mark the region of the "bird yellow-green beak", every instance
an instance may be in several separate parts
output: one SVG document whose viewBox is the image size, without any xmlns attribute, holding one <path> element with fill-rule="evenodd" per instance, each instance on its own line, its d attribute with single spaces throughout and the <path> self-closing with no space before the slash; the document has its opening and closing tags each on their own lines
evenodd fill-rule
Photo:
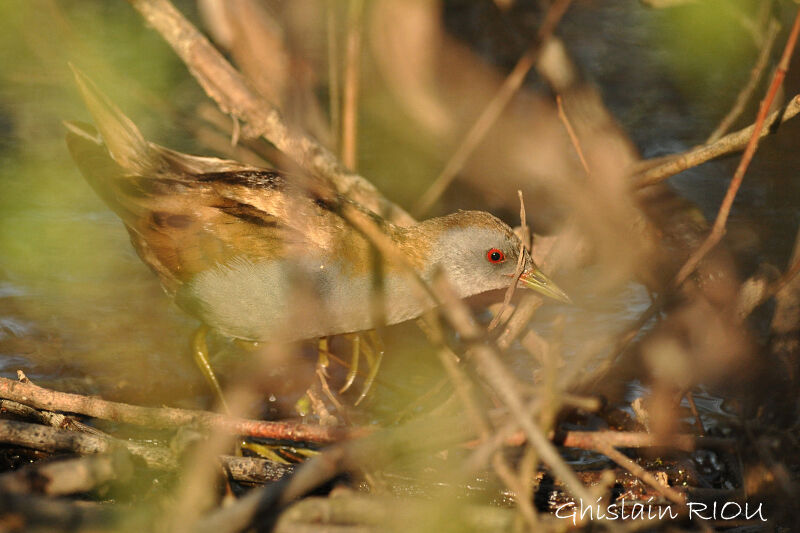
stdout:
<svg viewBox="0 0 800 533">
<path fill-rule="evenodd" d="M 559 301 L 571 304 L 571 300 L 567 294 L 534 265 L 530 268 L 525 270 L 520 276 L 519 283 L 523 286 Z"/>
</svg>

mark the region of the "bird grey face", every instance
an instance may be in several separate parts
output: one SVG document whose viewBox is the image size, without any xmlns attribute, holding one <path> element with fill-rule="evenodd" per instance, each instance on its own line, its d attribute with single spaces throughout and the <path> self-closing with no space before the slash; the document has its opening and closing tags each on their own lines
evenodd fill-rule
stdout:
<svg viewBox="0 0 800 533">
<path fill-rule="evenodd" d="M 510 228 L 478 226 L 469 226 L 461 228 L 451 228 L 443 232 L 439 245 L 439 250 L 446 251 L 439 260 L 439 266 L 462 297 L 473 295 L 490 290 L 507 288 L 514 280 L 522 242 L 511 232 Z M 523 251 L 522 271 L 518 284 L 560 301 L 569 302 L 568 296 L 541 272 L 533 262 L 527 251 Z"/>
<path fill-rule="evenodd" d="M 520 241 L 513 233 L 483 226 L 472 227 L 450 228 L 442 233 L 438 249 L 444 251 L 439 260 L 439 265 L 462 297 L 490 290 L 508 287 L 512 281 L 516 267 L 520 250 Z M 531 261 L 526 257 L 526 263 Z"/>
</svg>

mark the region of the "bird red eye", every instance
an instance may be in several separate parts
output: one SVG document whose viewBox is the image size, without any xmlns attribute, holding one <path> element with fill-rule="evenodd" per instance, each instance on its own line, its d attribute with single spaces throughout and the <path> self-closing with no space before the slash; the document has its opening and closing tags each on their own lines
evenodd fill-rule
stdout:
<svg viewBox="0 0 800 533">
<path fill-rule="evenodd" d="M 505 260 L 505 256 L 503 252 L 498 249 L 494 248 L 487 252 L 486 256 L 490 263 L 501 263 Z"/>
</svg>

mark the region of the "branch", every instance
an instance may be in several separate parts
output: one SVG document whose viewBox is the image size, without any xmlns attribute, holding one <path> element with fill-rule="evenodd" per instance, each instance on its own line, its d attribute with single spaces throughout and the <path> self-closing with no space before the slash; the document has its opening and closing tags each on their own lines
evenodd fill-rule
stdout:
<svg viewBox="0 0 800 533">
<path fill-rule="evenodd" d="M 409 225 L 414 223 L 413 218 L 400 208 L 383 197 L 377 189 L 364 178 L 345 169 L 334 155 L 315 140 L 301 133 L 289 130 L 279 111 L 256 91 L 246 80 L 188 20 L 167 0 L 128 0 L 132 5 L 165 40 L 182 60 L 209 97 L 213 99 L 223 112 L 244 123 L 243 136 L 248 137 L 262 136 L 314 176 L 331 182 L 338 192 L 365 206 L 399 225 Z"/>
<path fill-rule="evenodd" d="M 711 231 L 707 238 L 685 263 L 673 280 L 672 287 L 678 287 L 691 275 L 708 252 L 713 249 L 723 236 L 728 217 L 734 201 L 750 163 L 757 149 L 760 136 L 757 132 L 761 132 L 768 112 L 785 77 L 800 31 L 800 8 L 799 6 L 790 34 L 788 38 L 780 61 L 771 81 L 770 86 L 764 99 L 762 100 L 753 131 L 721 205 Z"/>
<path fill-rule="evenodd" d="M 780 26 L 775 19 L 770 19 L 768 27 L 756 62 L 752 69 L 748 81 L 739 93 L 733 106 L 707 140 L 705 144 L 709 144 L 717 141 L 728 131 L 744 110 L 746 105 L 756 88 L 763 72 L 767 65 L 770 54 L 779 32 Z"/>
<path fill-rule="evenodd" d="M 213 413 L 173 408 L 151 408 L 106 401 L 99 398 L 60 392 L 42 388 L 31 383 L 23 383 L 0 377 L 0 397 L 42 409 L 82 414 L 87 416 L 131 424 L 161 428 L 193 426 L 209 430 L 222 431 L 238 435 L 267 438 L 278 440 L 324 443 L 330 443 L 354 436 L 359 432 L 348 432 L 340 428 L 329 428 L 289 422 L 272 422 L 235 418 Z"/>
<path fill-rule="evenodd" d="M 518 61 L 499 89 L 488 103 L 451 156 L 441 173 L 423 194 L 415 207 L 414 212 L 419 215 L 426 213 L 446 190 L 477 147 L 508 105 L 523 83 L 528 73 L 539 58 L 543 44 L 547 42 L 570 5 L 571 0 L 557 0 L 550 5 L 543 22 L 532 45 Z"/>
<path fill-rule="evenodd" d="M 682 153 L 643 161 L 633 166 L 631 173 L 631 180 L 635 188 L 643 188 L 660 182 L 687 169 L 697 166 L 716 158 L 739 151 L 746 147 L 755 129 L 755 124 L 727 135 L 714 143 L 700 146 Z M 774 132 L 779 124 L 785 122 L 800 113 L 800 95 L 795 95 L 785 107 L 770 114 L 763 123 L 759 137 L 762 138 Z"/>
</svg>

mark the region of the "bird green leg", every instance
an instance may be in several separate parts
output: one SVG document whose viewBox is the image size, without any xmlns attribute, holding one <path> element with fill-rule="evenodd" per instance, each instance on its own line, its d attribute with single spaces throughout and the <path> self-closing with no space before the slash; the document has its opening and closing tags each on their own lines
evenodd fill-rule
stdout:
<svg viewBox="0 0 800 533">
<path fill-rule="evenodd" d="M 363 351 L 369 368 L 369 372 L 365 380 L 363 389 L 359 397 L 356 401 L 354 405 L 359 405 L 367 395 L 375 380 L 384 354 L 384 349 L 382 343 L 373 329 L 366 334 L 371 342 L 372 340 L 372 346 L 367 342 L 363 342 Z M 373 346 L 377 354 L 373 353 Z"/>
<path fill-rule="evenodd" d="M 229 413 L 228 407 L 223 395 L 222 390 L 208 358 L 208 349 L 206 339 L 207 334 L 209 330 L 209 326 L 203 325 L 197 329 L 192 338 L 191 347 L 193 357 L 195 362 L 223 409 Z"/>
<path fill-rule="evenodd" d="M 345 382 L 339 391 L 340 394 L 346 392 L 352 385 L 357 375 L 359 366 L 361 337 L 358 333 L 354 335 L 346 335 L 352 341 L 352 349 L 351 362 Z"/>
<path fill-rule="evenodd" d="M 310 387 L 306 392 L 295 404 L 295 409 L 300 416 L 307 416 L 308 414 L 315 413 L 322 419 L 327 419 L 329 415 L 320 411 L 321 403 Z M 328 375 L 327 369 L 330 363 L 329 353 L 330 353 L 328 338 L 323 337 L 318 340 L 318 358 L 316 366 L 316 372 L 320 380 L 324 381 Z"/>
<path fill-rule="evenodd" d="M 324 337 L 319 339 L 318 344 L 318 358 L 317 367 L 322 370 L 323 375 L 328 376 L 327 369 L 330 363 L 329 355 L 330 353 L 328 338 Z"/>
</svg>

